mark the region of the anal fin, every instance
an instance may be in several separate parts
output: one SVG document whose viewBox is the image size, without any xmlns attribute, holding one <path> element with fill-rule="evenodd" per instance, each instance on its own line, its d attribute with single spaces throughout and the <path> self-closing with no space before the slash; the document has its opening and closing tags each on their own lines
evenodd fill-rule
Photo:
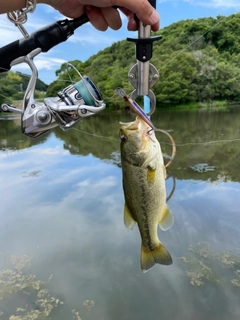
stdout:
<svg viewBox="0 0 240 320">
<path fill-rule="evenodd" d="M 162 216 L 161 220 L 159 221 L 159 225 L 162 230 L 165 231 L 172 227 L 173 223 L 174 223 L 174 219 L 172 214 L 168 207 L 167 208 L 167 204 L 164 210 L 164 214 Z"/>
</svg>

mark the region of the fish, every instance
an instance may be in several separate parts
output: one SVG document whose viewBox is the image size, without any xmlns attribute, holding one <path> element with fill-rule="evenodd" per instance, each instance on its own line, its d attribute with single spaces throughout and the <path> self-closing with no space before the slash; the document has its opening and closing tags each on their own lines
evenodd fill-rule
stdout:
<svg viewBox="0 0 240 320">
<path fill-rule="evenodd" d="M 142 242 L 141 247 L 141 257 L 140 261 L 142 271 L 145 272 L 152 268 L 156 263 L 164 265 L 172 265 L 172 258 L 170 254 L 158 238 L 158 225 L 164 231 L 169 229 L 174 224 L 174 219 L 166 203 L 166 189 L 165 185 L 166 173 L 160 144 L 156 138 L 154 130 L 144 120 L 141 116 L 137 116 L 135 121 L 126 123 L 120 122 L 120 147 L 122 171 L 122 182 L 125 201 L 124 208 L 124 224 L 130 232 L 137 223 L 140 233 Z"/>
</svg>

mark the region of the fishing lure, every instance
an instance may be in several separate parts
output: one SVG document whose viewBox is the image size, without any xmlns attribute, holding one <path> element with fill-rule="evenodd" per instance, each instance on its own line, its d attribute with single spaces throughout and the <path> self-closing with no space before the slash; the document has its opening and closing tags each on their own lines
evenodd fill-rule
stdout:
<svg viewBox="0 0 240 320">
<path fill-rule="evenodd" d="M 147 115 L 137 103 L 128 96 L 122 88 L 118 87 L 116 90 L 117 94 L 125 100 L 126 102 L 134 112 L 138 115 L 154 130 L 156 130 L 155 126 L 154 125 L 150 119 Z"/>
</svg>

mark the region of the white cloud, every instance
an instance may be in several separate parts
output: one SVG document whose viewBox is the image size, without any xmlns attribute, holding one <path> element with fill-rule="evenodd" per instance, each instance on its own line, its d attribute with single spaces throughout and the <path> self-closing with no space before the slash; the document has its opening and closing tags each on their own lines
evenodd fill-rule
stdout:
<svg viewBox="0 0 240 320">
<path fill-rule="evenodd" d="M 223 9 L 228 8 L 239 9 L 240 7 L 240 1 L 238 0 L 227 0 L 229 1 L 223 0 L 182 0 L 183 2 L 187 2 L 195 6 L 202 6 L 212 8 L 221 8 Z M 178 3 L 181 1 L 171 0 L 158 0 L 158 3 L 162 3 L 171 2 Z"/>
<path fill-rule="evenodd" d="M 38 70 L 43 70 L 41 69 L 48 70 L 55 70 L 59 68 L 63 63 L 67 62 L 67 60 L 55 58 L 50 57 L 46 55 L 42 55 L 34 59 L 34 62 Z M 25 70 L 30 70 L 29 66 L 25 63 L 21 63 L 11 68 L 12 71 Z"/>
<path fill-rule="evenodd" d="M 9 21 L 5 15 L 0 15 L 0 27 L 1 33 L 0 42 L 0 46 L 6 45 L 6 44 L 10 43 L 15 40 L 22 37 L 20 32 L 17 27 L 16 27 Z"/>
<path fill-rule="evenodd" d="M 0 42 L 0 46 L 3 46 L 16 40 L 19 39 L 23 38 L 23 36 L 19 29 L 11 22 L 9 20 L 6 15 L 0 15 L 0 27 L 1 33 Z M 29 16 L 29 18 L 25 24 L 23 26 L 29 34 L 30 34 L 38 29 L 39 29 L 48 24 L 50 23 L 45 21 L 41 18 L 38 18 L 38 16 Z"/>
<path fill-rule="evenodd" d="M 117 181 L 116 177 L 112 176 L 107 176 L 102 179 L 103 180 L 96 181 L 93 179 L 88 178 L 78 183 L 78 187 L 82 188 L 91 187 L 91 191 L 97 190 L 101 190 L 101 192 L 105 189 L 111 188 L 112 187 L 117 186 L 118 181 Z M 92 169 L 91 172 L 93 171 Z"/>
<path fill-rule="evenodd" d="M 56 68 L 59 68 L 63 63 L 67 62 L 67 60 L 55 58 L 49 57 L 35 59 L 35 63 L 38 70 L 44 69 L 47 70 L 56 70 Z"/>
<path fill-rule="evenodd" d="M 23 36 L 17 27 L 10 22 L 5 15 L 0 15 L 0 28 L 1 32 L 0 43 L 0 47 L 4 46 L 10 43 L 19 39 L 23 38 Z M 51 50 L 52 58 L 49 53 L 41 54 L 34 59 L 34 62 L 38 69 L 39 70 L 43 69 L 46 70 L 55 70 L 59 68 L 63 63 L 67 61 L 67 60 L 55 57 L 53 49 Z M 42 27 L 45 25 L 49 24 L 49 22 L 44 22 L 41 17 L 38 20 L 38 16 L 33 19 L 33 16 L 29 16 L 28 22 L 24 26 L 29 34 Z M 29 66 L 25 62 L 12 68 L 13 71 L 20 70 L 30 70 Z"/>
<path fill-rule="evenodd" d="M 67 41 L 73 43 L 78 43 L 82 45 L 90 45 L 92 46 L 101 44 L 102 45 L 107 46 L 119 40 L 121 40 L 116 38 L 116 35 L 111 37 L 109 33 L 106 34 L 105 32 L 100 32 L 93 28 L 89 22 L 86 26 L 80 30 L 77 30 L 74 34 L 74 36 L 70 37 Z"/>
<path fill-rule="evenodd" d="M 203 0 L 205 1 L 188 1 L 195 4 L 197 4 L 208 7 L 217 8 L 232 8 L 236 9 L 240 8 L 240 4 L 239 0 L 227 0 L 229 1 L 223 0 L 213 0 L 207 1 Z"/>
</svg>

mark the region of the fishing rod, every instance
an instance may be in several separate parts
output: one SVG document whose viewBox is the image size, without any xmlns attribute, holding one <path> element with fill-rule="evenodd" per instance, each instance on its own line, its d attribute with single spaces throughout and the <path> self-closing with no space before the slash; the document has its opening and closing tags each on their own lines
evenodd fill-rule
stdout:
<svg viewBox="0 0 240 320">
<path fill-rule="evenodd" d="M 75 30 L 81 26 L 89 21 L 89 20 L 86 14 L 85 14 L 80 17 L 75 19 L 66 19 L 57 21 L 34 32 L 31 35 L 15 41 L 1 48 L 0 49 L 0 72 L 4 72 L 10 70 L 12 66 L 16 64 L 15 61 L 18 57 L 26 56 L 36 49 L 40 49 L 42 53 L 43 52 L 48 52 L 52 48 L 57 45 L 67 40 L 71 36 L 73 35 Z"/>
<path fill-rule="evenodd" d="M 34 94 L 38 72 L 33 61 L 34 57 L 42 52 L 47 52 L 52 48 L 62 42 L 66 41 L 69 37 L 73 35 L 76 29 L 89 21 L 87 15 L 85 14 L 78 18 L 69 20 L 69 19 L 60 20 L 40 29 L 29 35 L 26 30 L 22 25 L 27 19 L 26 13 L 35 11 L 36 1 L 27 2 L 27 9 L 14 12 L 8 14 L 8 18 L 17 26 L 22 33 L 24 37 L 9 44 L 0 49 L 0 72 L 8 71 L 13 66 L 23 62 L 27 63 L 31 69 L 32 73 L 27 89 L 24 96 L 22 111 L 9 104 L 2 104 L 2 110 L 17 112 L 22 114 L 22 133 L 30 137 L 36 137 L 44 133 L 57 126 L 65 130 L 71 127 L 82 118 L 96 113 L 103 110 L 105 107 L 100 91 L 88 77 L 84 77 L 78 72 L 81 79 L 79 82 L 69 86 L 58 93 L 58 97 L 44 99 L 44 103 L 37 102 L 34 98 Z M 151 37 L 151 26 L 144 24 L 135 17 L 139 30 L 137 39 L 128 38 L 127 40 L 136 43 L 136 52 L 137 64 L 130 70 L 128 78 L 135 89 L 131 96 L 133 100 L 139 95 L 148 96 L 151 102 L 151 110 L 149 114 L 154 112 L 156 105 L 156 101 L 155 96 L 150 89 L 155 83 L 159 76 L 156 68 L 150 62 L 152 55 L 152 43 L 161 38 L 161 36 Z M 156 7 L 156 0 L 148 0 L 153 7 Z M 150 71 L 153 75 L 150 81 L 149 79 Z"/>
<path fill-rule="evenodd" d="M 65 88 L 58 93 L 58 97 L 50 98 L 45 98 L 43 103 L 35 100 L 34 95 L 38 73 L 37 69 L 33 61 L 34 57 L 42 52 L 47 52 L 55 46 L 65 41 L 74 34 L 75 30 L 90 20 L 85 13 L 80 18 L 60 20 L 40 29 L 29 35 L 26 30 L 22 25 L 27 20 L 26 13 L 18 12 L 8 13 L 8 18 L 19 28 L 24 37 L 9 44 L 0 49 L 0 72 L 4 72 L 10 70 L 12 66 L 24 62 L 28 64 L 32 72 L 24 97 L 22 110 L 18 109 L 14 106 L 6 103 L 2 104 L 1 109 L 4 111 L 9 111 L 16 112 L 21 114 L 21 123 L 22 133 L 27 136 L 34 138 L 39 136 L 58 126 L 65 130 L 72 127 L 83 118 L 89 116 L 93 115 L 101 111 L 106 107 L 99 90 L 90 78 L 86 76 L 83 77 L 77 69 L 72 64 L 67 64 L 67 72 L 69 66 L 77 72 L 81 79 L 80 81 Z M 155 110 L 156 106 L 156 99 L 154 94 L 150 89 L 156 82 L 159 77 L 158 71 L 150 62 L 152 55 L 152 46 L 154 41 L 161 39 L 161 36 L 151 37 L 151 26 L 144 24 L 135 17 L 138 25 L 138 39 L 127 38 L 127 40 L 136 43 L 136 56 L 137 62 L 131 69 L 128 76 L 130 82 L 135 89 L 132 93 L 131 98 L 124 96 L 125 100 L 135 107 L 133 110 L 138 114 L 141 109 L 134 100 L 139 96 L 147 96 L 151 102 L 151 109 L 148 115 L 152 114 Z M 169 137 L 173 145 L 173 151 L 171 159 L 166 167 L 171 163 L 176 153 L 172 137 Z M 150 120 L 149 121 L 151 127 L 168 135 L 164 130 L 156 129 Z M 156 9 L 156 0 L 149 0 L 151 5 Z M 140 116 L 146 121 L 148 118 L 143 111 Z M 30 6 L 27 12 L 33 12 L 35 8 Z"/>
</svg>

